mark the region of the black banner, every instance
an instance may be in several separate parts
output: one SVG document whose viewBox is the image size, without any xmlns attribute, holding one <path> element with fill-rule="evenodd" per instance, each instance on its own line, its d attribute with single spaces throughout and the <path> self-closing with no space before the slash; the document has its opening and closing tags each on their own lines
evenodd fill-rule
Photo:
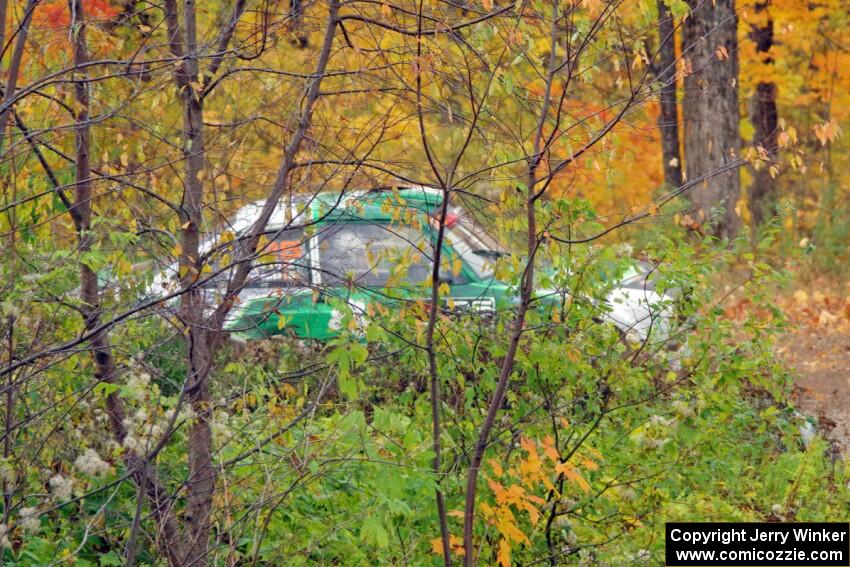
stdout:
<svg viewBox="0 0 850 567">
<path fill-rule="evenodd" d="M 697 523 L 666 523 L 666 566 L 671 567 L 731 566 L 740 567 L 763 567 L 786 566 L 817 567 L 850 567 L 850 523 L 711 523 L 701 522 Z"/>
</svg>

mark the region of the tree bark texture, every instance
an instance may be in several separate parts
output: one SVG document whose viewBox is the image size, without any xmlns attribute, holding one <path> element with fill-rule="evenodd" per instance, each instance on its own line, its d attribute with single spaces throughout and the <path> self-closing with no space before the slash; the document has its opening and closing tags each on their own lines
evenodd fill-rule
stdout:
<svg viewBox="0 0 850 567">
<path fill-rule="evenodd" d="M 78 109 L 75 116 L 75 192 L 73 205 L 68 209 L 77 233 L 80 255 L 92 250 L 93 187 L 90 154 L 90 84 L 86 80 L 89 74 L 82 68 L 88 60 L 86 36 L 87 28 L 82 0 L 69 0 L 69 9 L 74 18 L 73 44 L 74 64 L 81 69 L 74 81 L 74 91 Z M 173 566 L 182 560 L 182 546 L 178 540 L 178 527 L 171 508 L 171 499 L 159 480 L 154 467 L 135 451 L 127 450 L 122 457 L 137 486 L 144 484 L 146 497 L 157 526 L 157 544 L 160 551 Z M 103 313 L 97 272 L 84 263 L 80 263 L 80 309 L 87 332 L 92 332 L 100 327 Z M 94 335 L 90 341 L 94 365 L 94 381 L 117 384 L 116 365 L 108 332 L 104 330 Z M 124 423 L 125 409 L 119 393 L 115 391 L 107 394 L 106 407 L 111 432 L 118 443 L 122 443 L 127 433 Z"/>
<path fill-rule="evenodd" d="M 677 100 L 676 74 L 675 29 L 672 15 L 663 0 L 658 0 L 658 24 L 659 38 L 658 67 L 657 78 L 660 84 L 660 112 L 657 123 L 661 137 L 663 166 L 665 183 L 670 187 L 679 187 L 682 183 L 682 172 L 680 151 L 679 126 L 679 114 Z"/>
<path fill-rule="evenodd" d="M 778 153 L 778 132 L 777 85 L 771 81 L 760 81 L 756 86 L 756 90 L 750 101 L 750 119 L 754 127 L 753 145 L 760 149 L 761 156 L 765 161 L 754 173 L 754 177 L 749 192 L 753 220 L 756 225 L 760 224 L 773 213 L 772 206 L 772 197 L 774 186 L 774 180 L 769 170 L 776 161 Z M 773 67 L 773 60 L 770 53 L 774 40 L 774 21 L 768 16 L 764 26 L 753 25 L 750 32 L 750 38 L 755 44 L 757 54 L 766 66 Z M 770 0 L 756 3 L 755 7 L 756 13 L 765 13 L 769 8 Z"/>
<path fill-rule="evenodd" d="M 712 175 L 700 186 L 690 194 L 700 222 L 710 222 L 709 230 L 717 237 L 734 237 L 740 225 L 740 219 L 735 209 L 740 196 L 740 175 L 737 168 L 715 175 L 711 174 L 739 156 L 741 144 L 739 130 L 737 17 L 734 0 L 687 0 L 692 11 L 683 24 L 682 56 L 689 62 L 689 71 L 684 78 L 683 121 L 685 166 L 686 176 L 691 179 L 706 175 Z M 723 209 L 721 213 L 711 219 L 712 209 Z"/>
</svg>

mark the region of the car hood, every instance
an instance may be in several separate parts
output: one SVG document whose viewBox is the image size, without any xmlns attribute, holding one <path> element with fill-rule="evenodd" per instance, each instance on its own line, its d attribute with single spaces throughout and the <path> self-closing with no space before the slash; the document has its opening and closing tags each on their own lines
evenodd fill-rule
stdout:
<svg viewBox="0 0 850 567">
<path fill-rule="evenodd" d="M 651 335 L 655 338 L 662 340 L 668 336 L 670 328 L 670 322 L 674 314 L 671 296 L 658 294 L 654 291 L 619 287 L 612 290 L 605 300 L 607 311 L 603 315 L 603 319 L 611 322 L 630 339 L 641 342 L 646 341 Z"/>
</svg>

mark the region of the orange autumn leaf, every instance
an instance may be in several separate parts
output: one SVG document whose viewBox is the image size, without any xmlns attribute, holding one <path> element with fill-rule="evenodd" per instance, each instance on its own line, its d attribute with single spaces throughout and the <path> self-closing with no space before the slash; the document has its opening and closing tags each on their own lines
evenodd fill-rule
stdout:
<svg viewBox="0 0 850 567">
<path fill-rule="evenodd" d="M 501 508 L 498 512 L 496 523 L 496 527 L 506 540 L 509 542 L 531 544 L 527 537 L 516 525 L 515 517 L 509 508 Z"/>
<path fill-rule="evenodd" d="M 494 459 L 490 458 L 488 462 L 496 475 L 501 477 L 505 473 L 500 463 Z"/>
<path fill-rule="evenodd" d="M 70 22 L 70 14 L 67 0 L 48 0 L 40 3 L 35 12 L 33 18 L 36 26 L 53 29 L 60 29 L 68 26 Z M 83 0 L 82 4 L 85 14 L 89 19 L 98 20 L 108 20 L 117 16 L 122 8 L 114 6 L 107 0 Z"/>
<path fill-rule="evenodd" d="M 586 493 L 590 491 L 590 484 L 568 463 L 559 463 L 556 467 L 556 472 L 564 475 L 567 479 L 576 484 Z"/>
<path fill-rule="evenodd" d="M 454 535 L 450 535 L 450 542 L 451 554 L 456 555 L 463 556 L 464 554 L 463 541 L 461 537 Z M 442 543 L 442 538 L 438 537 L 430 540 L 432 554 L 441 556 L 443 552 Z"/>
<path fill-rule="evenodd" d="M 510 546 L 507 541 L 503 539 L 499 544 L 499 549 L 497 558 L 500 566 L 505 567 L 509 567 L 511 564 L 511 550 Z"/>
<path fill-rule="evenodd" d="M 537 450 L 535 443 L 529 439 L 523 438 L 521 441 L 521 447 L 528 454 L 526 459 L 520 462 L 520 471 L 524 476 L 529 477 L 536 478 L 539 474 L 542 468 L 542 461 Z"/>
<path fill-rule="evenodd" d="M 554 438 L 548 435 L 544 438 L 543 443 L 544 452 L 553 462 L 557 462 L 561 459 L 559 453 L 555 445 Z"/>
<path fill-rule="evenodd" d="M 597 470 L 598 468 L 598 464 L 594 461 L 590 459 L 583 457 L 580 458 L 582 464 L 586 469 L 591 470 Z"/>
</svg>

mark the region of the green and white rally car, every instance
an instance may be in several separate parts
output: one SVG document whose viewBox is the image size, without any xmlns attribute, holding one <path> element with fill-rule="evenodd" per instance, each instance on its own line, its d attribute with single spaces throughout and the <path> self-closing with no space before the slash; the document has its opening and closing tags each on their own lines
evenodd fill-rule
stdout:
<svg viewBox="0 0 850 567">
<path fill-rule="evenodd" d="M 429 300 L 433 251 L 436 240 L 442 192 L 431 188 L 418 186 L 341 193 L 320 193 L 279 205 L 267 226 L 265 247 L 225 327 L 235 339 L 253 339 L 285 334 L 305 339 L 327 340 L 339 334 L 341 318 L 340 305 L 349 304 L 356 325 L 365 325 L 367 306 L 376 302 L 391 307 L 405 301 Z M 495 266 L 498 258 L 506 254 L 504 247 L 488 233 L 471 212 L 454 205 L 448 209 L 440 280 L 449 293 L 443 295 L 441 308 L 487 315 L 509 311 L 517 304 L 517 288 L 497 279 Z M 644 340 L 652 329 L 665 329 L 672 312 L 668 297 L 655 293 L 647 265 L 636 263 L 613 288 L 604 306 L 600 306 L 598 319 L 610 321 L 625 334 Z M 248 231 L 259 216 L 262 201 L 241 208 L 227 229 L 235 237 Z M 562 302 L 565 291 L 537 290 L 542 303 Z"/>
</svg>

